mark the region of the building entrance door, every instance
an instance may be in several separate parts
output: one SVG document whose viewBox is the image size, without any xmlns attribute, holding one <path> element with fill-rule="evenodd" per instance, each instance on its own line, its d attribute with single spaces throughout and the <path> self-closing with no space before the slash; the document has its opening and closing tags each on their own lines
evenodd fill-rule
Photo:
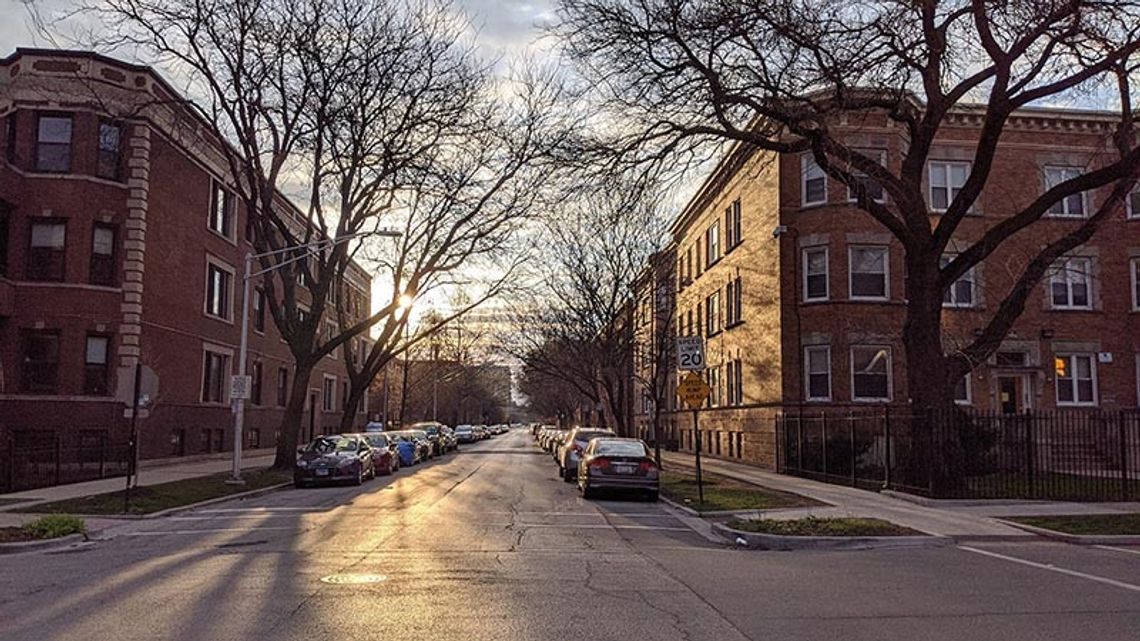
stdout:
<svg viewBox="0 0 1140 641">
<path fill-rule="evenodd" d="M 1012 376 L 999 376 L 998 381 L 999 403 L 1002 414 L 1017 414 L 1029 409 L 1027 401 L 1027 381 L 1025 376 L 1020 375 Z"/>
</svg>

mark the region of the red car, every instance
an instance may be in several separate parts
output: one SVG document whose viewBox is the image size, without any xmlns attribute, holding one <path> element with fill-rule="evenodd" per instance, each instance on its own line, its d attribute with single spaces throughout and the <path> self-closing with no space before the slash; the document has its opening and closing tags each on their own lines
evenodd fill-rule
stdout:
<svg viewBox="0 0 1140 641">
<path fill-rule="evenodd" d="M 373 466 L 377 473 L 388 475 L 393 473 L 399 469 L 400 462 L 395 441 L 391 439 L 384 432 L 374 432 L 355 435 L 368 442 L 372 449 Z"/>
</svg>

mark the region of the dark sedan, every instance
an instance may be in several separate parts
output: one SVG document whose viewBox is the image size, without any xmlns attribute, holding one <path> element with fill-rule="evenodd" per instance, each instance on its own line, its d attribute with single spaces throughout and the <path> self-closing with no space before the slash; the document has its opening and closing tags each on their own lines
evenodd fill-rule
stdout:
<svg viewBox="0 0 1140 641">
<path fill-rule="evenodd" d="M 301 487 L 311 484 L 349 481 L 359 486 L 365 479 L 375 477 L 371 447 L 362 437 L 351 435 L 333 435 L 318 437 L 299 450 L 294 467 L 294 486 Z"/>
<path fill-rule="evenodd" d="M 659 470 L 646 444 L 639 439 L 621 438 L 594 438 L 587 446 L 579 462 L 577 479 L 583 498 L 589 498 L 599 490 L 617 490 L 636 491 L 646 494 L 650 500 L 657 501 L 659 493 Z"/>
</svg>

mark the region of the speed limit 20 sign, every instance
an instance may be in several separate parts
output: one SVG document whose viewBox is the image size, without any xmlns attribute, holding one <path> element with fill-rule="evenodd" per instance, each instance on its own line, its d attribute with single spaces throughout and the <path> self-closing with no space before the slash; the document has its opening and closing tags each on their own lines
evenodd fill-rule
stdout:
<svg viewBox="0 0 1140 641">
<path fill-rule="evenodd" d="M 704 339 L 699 337 L 678 337 L 676 342 L 677 360 L 677 368 L 684 371 L 696 371 L 705 369 Z"/>
</svg>

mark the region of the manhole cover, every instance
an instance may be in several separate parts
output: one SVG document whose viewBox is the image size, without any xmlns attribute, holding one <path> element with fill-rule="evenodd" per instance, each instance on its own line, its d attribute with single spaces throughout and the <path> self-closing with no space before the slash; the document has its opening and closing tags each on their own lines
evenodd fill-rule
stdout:
<svg viewBox="0 0 1140 641">
<path fill-rule="evenodd" d="M 383 575 L 369 574 L 336 574 L 323 577 L 319 581 L 332 584 L 362 584 L 377 583 L 385 581 L 387 577 Z"/>
</svg>

